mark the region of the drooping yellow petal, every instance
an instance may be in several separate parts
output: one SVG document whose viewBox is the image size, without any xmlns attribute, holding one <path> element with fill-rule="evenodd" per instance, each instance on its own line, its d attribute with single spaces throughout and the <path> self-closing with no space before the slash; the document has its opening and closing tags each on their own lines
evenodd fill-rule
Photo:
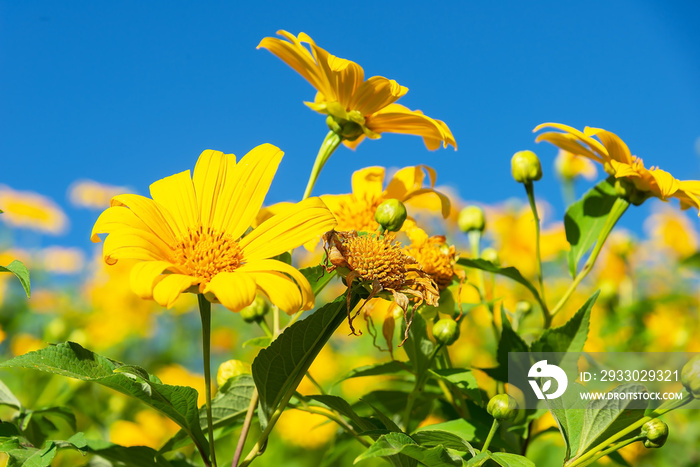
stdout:
<svg viewBox="0 0 700 467">
<path fill-rule="evenodd" d="M 257 48 L 265 48 L 289 65 L 303 77 L 318 91 L 326 95 L 333 95 L 332 91 L 325 75 L 307 48 L 293 35 L 285 31 L 280 30 L 276 32 L 286 38 L 289 42 L 280 39 L 268 37 L 263 39 L 260 43 Z"/>
<path fill-rule="evenodd" d="M 179 296 L 183 292 L 193 285 L 197 283 L 198 279 L 187 275 L 177 274 L 168 274 L 160 277 L 160 279 L 153 288 L 153 299 L 159 304 L 167 308 L 171 308 Z"/>
<path fill-rule="evenodd" d="M 601 157 L 607 161 L 610 157 L 608 151 L 600 142 L 578 130 L 567 125 L 555 123 L 543 123 L 534 128 L 532 132 L 537 132 L 544 128 L 553 128 L 561 130 L 574 136 L 581 142 L 587 145 Z M 567 150 L 566 148 L 561 148 Z"/>
<path fill-rule="evenodd" d="M 91 242 L 96 243 L 102 241 L 97 234 L 107 234 L 120 231 L 131 230 L 140 230 L 152 232 L 152 229 L 131 210 L 123 206 L 115 206 L 106 209 L 98 218 L 93 227 L 91 235 Z"/>
<path fill-rule="evenodd" d="M 175 266 L 167 261 L 146 261 L 135 264 L 130 273 L 130 282 L 131 288 L 141 299 L 149 299 L 153 298 L 153 290 L 158 278 L 165 270 Z"/>
<path fill-rule="evenodd" d="M 591 136 L 597 136 L 601 141 L 608 151 L 609 156 L 613 159 L 624 163 L 631 164 L 633 163 L 632 155 L 627 145 L 615 134 L 611 132 L 598 128 L 584 127 L 584 134 Z"/>
<path fill-rule="evenodd" d="M 649 171 L 655 182 L 658 191 L 657 195 L 664 199 L 665 199 L 671 196 L 680 188 L 679 181 L 666 171 L 657 168 Z"/>
<path fill-rule="evenodd" d="M 567 133 L 549 132 L 545 132 L 536 137 L 535 142 L 547 141 L 563 150 L 576 155 L 583 156 L 603 164 L 605 161 L 602 157 L 586 147 L 584 147 L 576 137 Z"/>
<path fill-rule="evenodd" d="M 297 284 L 301 292 L 302 305 L 301 309 L 306 310 L 313 308 L 314 304 L 314 296 L 308 281 L 297 269 L 287 264 L 280 261 L 269 259 L 250 262 L 239 268 L 240 273 L 275 271 L 283 273 L 292 277 Z"/>
<path fill-rule="evenodd" d="M 311 239 L 321 235 L 337 225 L 335 218 L 320 198 L 309 198 L 276 215 L 267 220 L 240 241 L 244 259 L 247 262 L 270 258 L 297 247 Z"/>
<path fill-rule="evenodd" d="M 131 233 L 115 233 L 108 235 L 104 242 L 103 251 L 104 260 L 109 264 L 114 264 L 120 259 L 159 260 L 168 260 L 172 259 L 172 254 L 168 246 L 163 243 L 160 239 L 153 234 L 145 231 L 140 231 Z"/>
<path fill-rule="evenodd" d="M 421 206 L 425 206 L 432 210 L 437 211 L 439 210 L 445 219 L 449 216 L 451 208 L 451 203 L 448 197 L 439 191 L 429 188 L 417 190 L 411 193 L 406 197 L 405 201 L 409 203 L 416 202 Z"/>
<path fill-rule="evenodd" d="M 360 112 L 364 117 L 373 114 L 378 111 L 393 103 L 408 92 L 408 88 L 400 85 L 395 81 L 379 76 L 373 76 L 359 86 L 352 97 L 348 105 L 349 108 Z"/>
<path fill-rule="evenodd" d="M 376 166 L 374 167 L 368 167 L 354 172 L 352 176 L 352 191 L 355 196 L 359 198 L 376 198 L 382 194 L 385 175 L 385 168 Z"/>
<path fill-rule="evenodd" d="M 246 274 L 254 280 L 259 290 L 263 292 L 270 300 L 273 304 L 277 306 L 287 314 L 292 315 L 301 309 L 302 303 L 302 297 L 299 288 L 294 281 L 282 273 L 274 272 L 247 272 Z"/>
<path fill-rule="evenodd" d="M 252 303 L 255 298 L 256 292 L 256 285 L 254 281 L 248 274 L 241 272 L 223 272 L 216 275 L 205 287 L 203 293 L 206 294 L 213 294 L 223 306 L 232 311 L 237 312 Z"/>
<path fill-rule="evenodd" d="M 367 127 L 374 132 L 379 133 L 385 132 L 407 134 L 422 136 L 427 147 L 431 150 L 437 149 L 434 143 L 436 140 L 442 142 L 445 148 L 449 143 L 456 148 L 456 143 L 451 133 L 446 133 L 446 125 L 441 125 L 431 118 L 418 111 L 412 111 L 398 104 L 391 104 L 367 118 Z"/>
<path fill-rule="evenodd" d="M 366 138 L 365 135 L 360 135 L 359 137 L 352 141 L 343 139 L 342 143 L 347 147 L 352 150 L 355 150 L 360 143 Z"/>
<path fill-rule="evenodd" d="M 196 164 L 193 175 L 193 180 L 202 226 L 206 228 L 214 225 L 214 215 L 219 197 L 226 183 L 226 179 L 229 165 L 235 166 L 236 160 L 235 155 L 231 154 L 225 154 L 219 151 L 206 150 L 201 153 Z"/>
<path fill-rule="evenodd" d="M 227 231 L 234 238 L 240 238 L 254 221 L 261 208 L 274 176 L 284 153 L 278 148 L 270 144 L 263 144 L 253 149 L 239 161 L 227 176 L 227 181 L 219 197 L 215 211 L 213 226 L 220 231 Z"/>
<path fill-rule="evenodd" d="M 157 203 L 165 208 L 172 216 L 180 233 L 184 236 L 188 231 L 196 229 L 199 223 L 199 216 L 196 197 L 190 171 L 188 170 L 159 180 L 150 185 L 150 191 L 152 199 Z"/>
<path fill-rule="evenodd" d="M 176 223 L 172 215 L 163 207 L 153 200 L 140 195 L 130 194 L 122 194 L 112 198 L 111 202 L 111 206 L 126 206 L 140 219 L 151 228 L 154 233 L 166 243 L 171 244 L 175 241 L 177 229 Z"/>
<path fill-rule="evenodd" d="M 386 193 L 386 198 L 394 198 L 402 201 L 406 199 L 411 192 L 421 189 L 424 181 L 425 175 L 424 169 L 431 171 L 431 180 L 434 184 L 433 175 L 435 173 L 433 169 L 423 165 L 411 166 L 403 168 L 396 172 L 387 186 Z M 431 182 L 431 187 L 434 185 Z"/>
<path fill-rule="evenodd" d="M 615 177 L 620 178 L 625 177 L 636 178 L 640 177 L 639 172 L 632 165 L 616 161 L 611 159 L 610 164 L 613 168 L 615 172 Z"/>
</svg>

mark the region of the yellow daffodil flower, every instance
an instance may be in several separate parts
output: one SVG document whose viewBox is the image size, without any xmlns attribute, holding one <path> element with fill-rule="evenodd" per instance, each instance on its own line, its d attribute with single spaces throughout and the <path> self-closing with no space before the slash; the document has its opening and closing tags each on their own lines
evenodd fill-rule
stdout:
<svg viewBox="0 0 700 467">
<path fill-rule="evenodd" d="M 332 214 L 319 198 L 311 198 L 290 207 L 272 217 L 243 237 L 258 213 L 283 155 L 282 151 L 267 143 L 253 149 L 237 163 L 234 155 L 208 149 L 200 155 L 192 177 L 189 170 L 161 179 L 150 186 L 151 199 L 142 196 L 127 194 L 112 197 L 111 206 L 100 215 L 93 229 L 91 241 L 100 242 L 99 234 L 108 233 L 103 249 L 103 258 L 110 265 L 121 259 L 136 259 L 142 261 L 133 267 L 130 277 L 132 290 L 142 298 L 153 299 L 162 306 L 171 307 L 183 291 L 202 293 L 210 301 L 219 302 L 231 311 L 239 311 L 253 301 L 257 292 L 261 292 L 288 314 L 313 307 L 314 297 L 308 282 L 299 271 L 285 263 L 271 258 L 298 246 L 334 227 L 336 223 Z"/>
<path fill-rule="evenodd" d="M 532 132 L 537 132 L 544 128 L 555 128 L 564 132 L 550 132 L 542 133 L 536 138 L 536 142 L 547 141 L 564 150 L 577 155 L 583 156 L 602 164 L 606 172 L 620 179 L 626 179 L 633 183 L 634 187 L 644 196 L 653 196 L 663 200 L 673 197 L 680 199 L 682 206 L 687 207 L 692 205 L 700 208 L 700 182 L 692 181 L 683 182 L 676 179 L 669 173 L 657 167 L 645 168 L 642 159 L 632 155 L 627 145 L 616 134 L 599 128 L 585 127 L 583 132 L 566 125 L 555 123 L 545 123 L 536 127 Z"/>
<path fill-rule="evenodd" d="M 385 171 L 384 167 L 370 167 L 354 172 L 352 178 L 352 193 L 340 195 L 325 195 L 321 197 L 338 221 L 338 230 L 375 231 L 379 226 L 374 217 L 377 206 L 387 199 L 396 199 L 402 202 L 406 202 L 409 206 L 414 202 L 420 202 L 423 207 L 428 206 L 435 210 L 441 211 L 443 217 L 448 217 L 450 210 L 450 202 L 447 197 L 433 188 L 436 180 L 436 174 L 434 169 L 423 165 L 401 168 L 392 178 L 384 190 Z M 429 176 L 429 186 L 423 187 L 426 171 Z"/>
<path fill-rule="evenodd" d="M 376 75 L 365 80 L 363 67 L 354 62 L 334 56 L 316 45 L 308 35 L 302 32 L 297 37 L 285 31 L 277 31 L 284 39 L 269 37 L 263 39 L 257 47 L 268 50 L 286 63 L 301 75 L 318 91 L 313 103 L 305 103 L 314 110 L 329 116 L 329 127 L 341 135 L 345 145 L 353 149 L 366 137 L 376 139 L 384 132 L 408 134 L 422 136 L 428 149 L 433 150 L 451 145 L 456 149 L 456 142 L 448 126 L 442 121 L 428 117 L 418 110 L 411 110 L 395 102 L 409 90 L 395 81 Z M 310 50 L 302 44 L 309 44 Z"/>
</svg>

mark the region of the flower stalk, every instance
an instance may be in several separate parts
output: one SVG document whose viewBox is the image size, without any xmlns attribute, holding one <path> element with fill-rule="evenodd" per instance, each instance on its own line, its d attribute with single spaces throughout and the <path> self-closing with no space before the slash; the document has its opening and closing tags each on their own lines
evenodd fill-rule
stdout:
<svg viewBox="0 0 700 467">
<path fill-rule="evenodd" d="M 331 130 L 326 136 L 320 148 L 315 161 L 302 199 L 306 199 L 310 196 L 314 186 L 321 171 L 327 161 L 340 144 L 343 138 L 337 133 Z"/>
<path fill-rule="evenodd" d="M 550 327 L 552 317 L 546 305 L 545 291 L 543 278 L 541 253 L 540 244 L 540 229 L 541 229 L 539 216 L 535 200 L 534 185 L 532 181 L 529 181 L 524 184 L 532 213 L 534 218 L 536 239 L 536 268 L 541 300 L 541 305 L 544 321 L 544 325 L 545 329 Z"/>
<path fill-rule="evenodd" d="M 214 443 L 212 415 L 211 400 L 211 379 L 210 356 L 211 315 L 211 303 L 205 298 L 203 294 L 198 294 L 198 301 L 202 325 L 203 339 L 203 360 L 205 384 L 206 404 L 207 422 L 209 443 L 211 463 L 213 467 L 217 466 Z"/>
</svg>

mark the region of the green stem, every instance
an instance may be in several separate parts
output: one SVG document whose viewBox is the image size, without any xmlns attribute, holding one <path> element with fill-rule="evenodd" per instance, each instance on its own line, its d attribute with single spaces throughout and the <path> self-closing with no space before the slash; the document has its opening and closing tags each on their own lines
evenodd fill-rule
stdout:
<svg viewBox="0 0 700 467">
<path fill-rule="evenodd" d="M 309 371 L 306 371 L 306 376 L 313 385 L 319 390 L 320 394 L 325 395 L 327 394 L 323 388 L 318 381 L 314 379 Z"/>
<path fill-rule="evenodd" d="M 622 199 L 618 198 L 612 208 L 601 231 L 594 247 L 589 257 L 581 270 L 576 276 L 574 280 L 565 293 L 556 305 L 551 311 L 550 318 L 557 314 L 563 307 L 580 283 L 588 274 L 592 269 L 607 239 L 617 222 L 626 211 L 629 206 L 629 202 Z"/>
<path fill-rule="evenodd" d="M 258 323 L 260 327 L 265 333 L 268 337 L 273 337 L 273 334 L 264 318 L 257 322 Z"/>
<path fill-rule="evenodd" d="M 424 371 L 421 375 L 416 374 L 416 379 L 414 387 L 408 397 L 403 417 L 403 423 L 404 431 L 408 433 L 411 413 L 416 399 L 418 395 L 423 389 L 428 378 L 429 373 L 428 369 L 429 369 L 437 354 L 443 346 L 443 344 L 438 344 L 433 350 L 429 358 Z"/>
<path fill-rule="evenodd" d="M 490 430 L 482 448 L 481 452 L 483 452 L 487 451 L 494 436 L 499 426 L 499 421 L 495 419 L 494 420 Z"/>
<path fill-rule="evenodd" d="M 211 403 L 211 379 L 210 356 L 211 315 L 211 303 L 205 298 L 203 294 L 198 294 L 198 301 L 202 324 L 203 338 L 203 358 L 205 386 L 207 421 L 210 452 L 211 460 L 213 467 L 217 467 L 214 445 L 212 414 Z"/>
<path fill-rule="evenodd" d="M 317 179 L 323 167 L 332 154 L 338 147 L 342 140 L 341 136 L 333 131 L 329 131 L 324 140 L 320 148 L 313 166 L 304 194 L 302 199 L 306 199 L 310 196 Z"/>
<path fill-rule="evenodd" d="M 492 319 L 492 326 L 497 343 L 500 341 L 500 332 L 495 322 L 495 313 L 492 305 L 487 303 L 485 288 L 484 274 L 482 270 L 478 269 L 476 270 L 477 276 L 477 289 L 479 293 L 481 301 L 485 304 L 491 315 Z M 471 249 L 471 254 L 474 259 L 479 259 L 480 255 L 480 246 L 481 232 L 477 230 L 473 230 L 468 233 L 468 237 Z"/>
<path fill-rule="evenodd" d="M 587 466 L 604 457 L 615 451 L 616 451 L 628 445 L 633 443 L 644 439 L 644 436 L 639 435 L 635 437 L 619 442 L 600 452 L 592 458 L 582 463 L 578 464 L 581 467 Z"/>
<path fill-rule="evenodd" d="M 542 269 L 541 248 L 540 244 L 541 244 L 540 220 L 535 200 L 534 185 L 532 181 L 530 181 L 524 184 L 535 223 L 536 243 L 536 258 L 537 274 L 540 292 L 541 301 L 541 305 L 544 321 L 544 325 L 545 329 L 550 327 L 551 323 L 551 316 L 546 304 L 545 292 Z"/>
<path fill-rule="evenodd" d="M 254 388 L 245 419 L 239 438 L 232 463 L 232 467 L 237 467 L 239 461 L 241 456 L 252 421 L 255 410 L 259 400 L 259 395 L 256 387 Z"/>
</svg>

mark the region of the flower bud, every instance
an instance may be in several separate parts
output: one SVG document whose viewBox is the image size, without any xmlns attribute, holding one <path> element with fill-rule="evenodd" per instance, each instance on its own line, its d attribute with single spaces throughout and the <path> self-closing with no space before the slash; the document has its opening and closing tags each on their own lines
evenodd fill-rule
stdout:
<svg viewBox="0 0 700 467">
<path fill-rule="evenodd" d="M 460 211 L 458 219 L 458 225 L 461 231 L 467 233 L 467 232 L 476 231 L 483 232 L 485 225 L 485 217 L 484 212 L 480 207 L 473 205 L 464 208 Z"/>
<path fill-rule="evenodd" d="M 683 385 L 691 394 L 695 398 L 700 399 L 700 355 L 696 355 L 687 362 L 683 367 L 681 373 L 681 380 Z"/>
<path fill-rule="evenodd" d="M 645 423 L 642 427 L 641 434 L 646 437 L 643 445 L 647 448 L 659 448 L 664 445 L 668 437 L 668 428 L 667 424 L 660 420 L 655 418 Z"/>
<path fill-rule="evenodd" d="M 523 300 L 524 301 L 519 301 L 516 305 L 516 313 L 519 313 L 524 316 L 529 314 L 532 310 L 532 305 L 530 302 Z"/>
<path fill-rule="evenodd" d="M 386 230 L 392 232 L 399 231 L 407 217 L 407 212 L 403 203 L 396 199 L 388 199 L 380 204 L 375 211 L 375 220 Z"/>
<path fill-rule="evenodd" d="M 617 195 L 634 205 L 637 206 L 641 205 L 648 197 L 648 193 L 637 188 L 632 181 L 625 178 L 615 179 L 614 187 Z"/>
<path fill-rule="evenodd" d="M 248 306 L 242 309 L 240 312 L 241 317 L 248 323 L 257 322 L 261 321 L 265 315 L 269 310 L 269 305 L 265 299 L 261 295 L 257 295 L 254 301 Z"/>
<path fill-rule="evenodd" d="M 492 263 L 497 266 L 500 265 L 500 258 L 498 252 L 498 251 L 493 248 L 485 248 L 481 253 L 481 259 L 488 261 Z"/>
<path fill-rule="evenodd" d="M 451 345 L 458 339 L 460 332 L 459 323 L 450 318 L 444 318 L 437 321 L 433 326 L 432 332 L 434 337 L 438 343 L 446 345 Z"/>
<path fill-rule="evenodd" d="M 540 162 L 536 154 L 531 151 L 519 151 L 514 154 L 511 161 L 512 175 L 516 182 L 523 183 L 540 180 L 542 176 L 542 171 Z"/>
<path fill-rule="evenodd" d="M 515 418 L 517 414 L 518 404 L 514 398 L 507 394 L 499 394 L 491 398 L 487 406 L 487 412 L 496 420 L 511 420 Z"/>
<path fill-rule="evenodd" d="M 251 374 L 251 364 L 238 360 L 228 360 L 219 366 L 216 379 L 220 389 L 229 379 L 242 374 Z"/>
</svg>

